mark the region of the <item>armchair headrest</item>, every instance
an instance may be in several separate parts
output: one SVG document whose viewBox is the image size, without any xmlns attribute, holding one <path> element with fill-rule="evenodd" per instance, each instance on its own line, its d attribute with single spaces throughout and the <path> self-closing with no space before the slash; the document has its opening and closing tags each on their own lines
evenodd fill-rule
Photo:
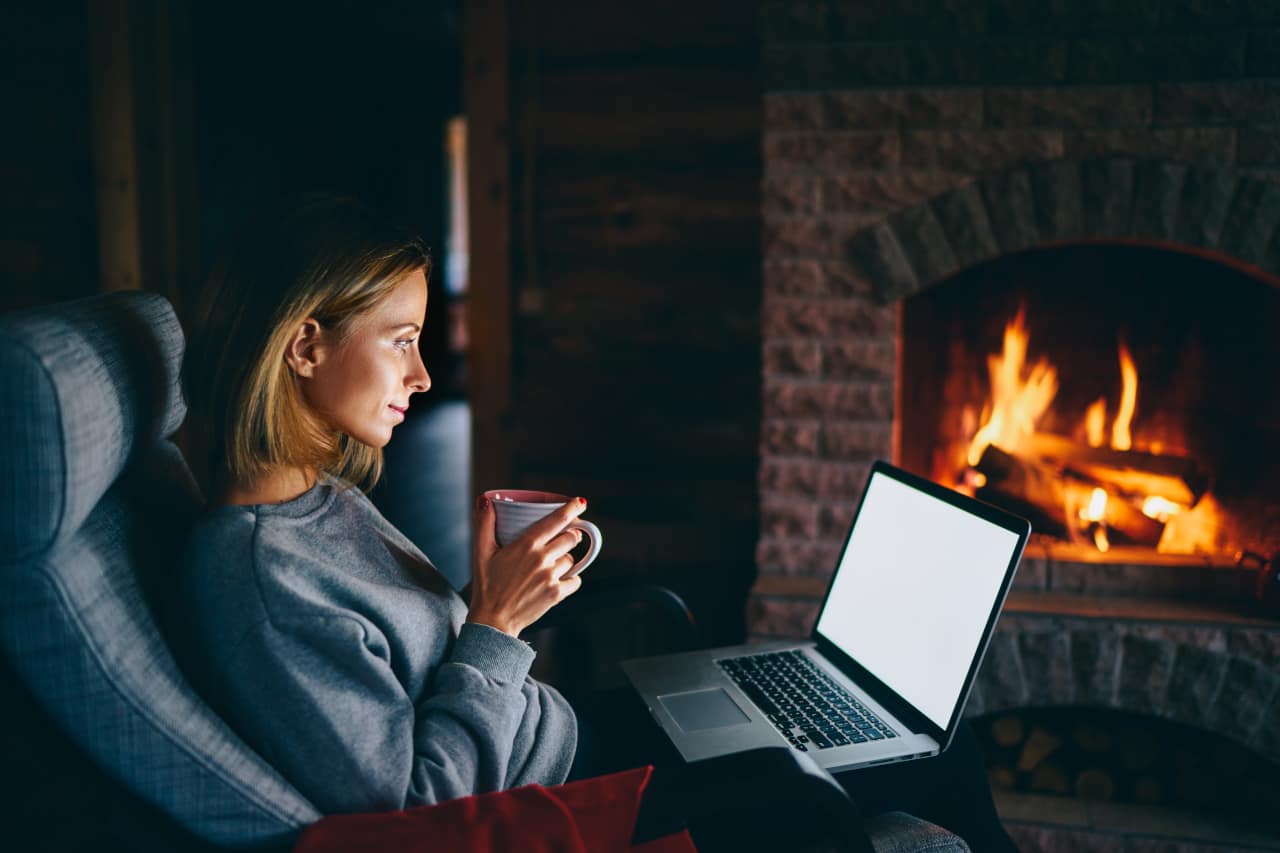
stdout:
<svg viewBox="0 0 1280 853">
<path fill-rule="evenodd" d="M 46 551 L 80 526 L 126 465 L 136 447 L 173 434 L 186 414 L 179 383 L 184 339 L 171 305 L 159 294 L 131 292 L 89 298 L 0 316 L 0 555 L 0 559 L 23 561 Z"/>
</svg>

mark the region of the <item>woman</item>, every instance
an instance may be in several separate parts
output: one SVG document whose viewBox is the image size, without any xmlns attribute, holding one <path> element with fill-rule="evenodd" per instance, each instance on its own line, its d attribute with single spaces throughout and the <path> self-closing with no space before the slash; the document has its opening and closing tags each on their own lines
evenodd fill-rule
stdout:
<svg viewBox="0 0 1280 853">
<path fill-rule="evenodd" d="M 179 649 L 204 697 L 252 747 L 325 813 L 395 809 L 530 783 L 555 784 L 566 779 L 578 736 L 574 714 L 558 692 L 527 677 L 533 652 L 517 635 L 582 583 L 564 576 L 581 534 L 561 531 L 586 505 L 575 499 L 508 548 L 495 546 L 492 507 L 478 506 L 469 606 L 352 483 L 372 484 L 380 472 L 381 452 L 414 396 L 431 386 L 418 346 L 426 308 L 429 261 L 418 241 L 382 224 L 354 202 L 317 198 L 247 235 L 204 292 L 184 368 L 193 458 L 211 502 L 186 551 L 175 607 Z"/>
<path fill-rule="evenodd" d="M 582 584 L 578 577 L 564 577 L 581 534 L 564 529 L 587 505 L 577 498 L 504 548 L 495 545 L 493 507 L 477 504 L 469 606 L 352 483 L 371 484 L 380 473 L 381 453 L 413 396 L 431 387 L 418 345 L 426 308 L 429 261 L 420 245 L 350 201 L 317 198 L 249 235 L 207 285 L 184 366 L 192 461 L 211 500 L 186 552 L 172 615 L 179 655 L 205 698 L 247 742 L 325 813 L 390 810 L 531 783 L 557 784 L 567 777 L 577 749 L 578 721 L 561 694 L 527 676 L 533 653 L 518 634 Z M 864 771 L 842 780 L 872 812 L 904 807 L 939 820 L 982 850 L 1012 849 L 997 820 L 976 748 L 967 734 L 946 756 L 896 771 Z M 648 762 L 663 742 L 632 694 L 617 691 L 597 697 L 589 717 L 600 721 L 575 774 L 588 775 Z"/>
</svg>

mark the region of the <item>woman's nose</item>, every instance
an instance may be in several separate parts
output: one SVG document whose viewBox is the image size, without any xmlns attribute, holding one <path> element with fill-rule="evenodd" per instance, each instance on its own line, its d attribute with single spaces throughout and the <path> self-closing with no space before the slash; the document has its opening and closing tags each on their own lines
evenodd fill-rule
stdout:
<svg viewBox="0 0 1280 853">
<path fill-rule="evenodd" d="M 431 379 L 419 352 L 415 348 L 415 356 L 413 369 L 407 378 L 406 385 L 412 393 L 425 392 L 431 387 Z"/>
</svg>

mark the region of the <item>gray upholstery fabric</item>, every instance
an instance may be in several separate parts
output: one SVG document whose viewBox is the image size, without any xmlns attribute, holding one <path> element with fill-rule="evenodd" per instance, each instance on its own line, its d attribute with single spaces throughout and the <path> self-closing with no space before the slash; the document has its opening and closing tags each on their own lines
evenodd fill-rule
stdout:
<svg viewBox="0 0 1280 853">
<path fill-rule="evenodd" d="M 971 849 L 961 838 L 938 826 L 905 813 L 896 811 L 880 814 L 867 820 L 864 827 L 878 853 L 909 853 L 913 851 L 954 851 L 958 853 L 965 853 Z"/>
<path fill-rule="evenodd" d="M 6 439 L 0 458 L 0 507 L 21 506 L 21 512 L 0 515 L 0 552 L 19 560 L 48 550 L 60 537 L 75 532 L 122 470 L 133 447 L 173 433 L 185 414 L 178 381 L 184 341 L 175 316 L 163 298 L 153 294 L 125 294 L 66 303 L 51 311 L 35 310 L 6 317 L 0 344 L 5 407 L 0 416 L 0 432 Z"/>
<path fill-rule="evenodd" d="M 9 664 L 60 729 L 110 775 L 200 838 L 230 846 L 284 841 L 319 816 L 316 810 L 234 735 L 191 690 L 172 659 L 147 602 L 166 577 L 187 523 L 198 509 L 198 496 L 182 457 L 167 440 L 185 415 L 177 383 L 184 339 L 170 306 L 158 295 L 135 293 L 100 297 L 0 318 L 0 646 Z"/>
</svg>

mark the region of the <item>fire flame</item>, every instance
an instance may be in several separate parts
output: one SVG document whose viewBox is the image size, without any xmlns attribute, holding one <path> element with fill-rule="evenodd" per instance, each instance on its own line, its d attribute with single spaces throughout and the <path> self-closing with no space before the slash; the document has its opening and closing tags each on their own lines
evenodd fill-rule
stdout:
<svg viewBox="0 0 1280 853">
<path fill-rule="evenodd" d="M 1057 370 L 1043 357 L 1028 372 L 1025 367 L 1029 340 L 1024 308 L 1005 326 L 1002 353 L 987 357 L 992 398 L 983 413 L 984 422 L 972 439 L 967 455 L 969 465 L 977 465 L 988 445 L 994 444 L 1007 452 L 1015 454 L 1024 449 L 1027 439 L 1036 433 L 1036 425 L 1052 403 L 1058 389 Z M 1111 429 L 1111 448 L 1118 450 L 1132 449 L 1131 425 L 1136 409 L 1138 379 L 1136 367 L 1126 345 L 1119 345 L 1119 357 L 1122 379 L 1121 401 Z M 1085 413 L 1085 429 L 1090 447 L 1102 446 L 1106 413 L 1106 398 L 1098 398 Z"/>
<path fill-rule="evenodd" d="M 1148 517 L 1161 521 L 1167 521 L 1170 517 L 1179 513 L 1183 509 L 1180 505 L 1159 496 L 1149 496 L 1143 503 L 1141 510 Z"/>
<path fill-rule="evenodd" d="M 1090 447 L 1101 447 L 1104 440 L 1106 409 L 1105 398 L 1099 398 L 1086 410 L 1085 423 L 1087 442 Z"/>
<path fill-rule="evenodd" d="M 1118 463 L 1109 459 L 1092 463 L 1105 473 L 1090 473 L 1087 466 L 1074 468 L 1076 480 L 1064 486 L 1066 518 L 1072 520 L 1073 536 L 1080 534 L 1102 552 L 1110 551 L 1112 534 L 1125 534 L 1141 525 L 1132 520 L 1144 516 L 1159 524 L 1157 551 L 1188 553 L 1216 548 L 1221 514 L 1211 495 L 1192 494 L 1178 479 L 1144 470 L 1128 460 L 1160 452 L 1158 448 L 1149 446 Z M 994 445 L 1009 455 L 1042 462 L 1054 460 L 1054 453 L 1044 456 L 1044 448 L 1070 444 L 1065 437 L 1038 435 L 1037 426 L 1053 402 L 1059 387 L 1057 369 L 1043 357 L 1028 367 L 1029 334 L 1023 307 L 1004 329 L 1002 351 L 987 358 L 991 393 L 975 431 L 970 408 L 966 432 L 973 430 L 966 454 L 969 466 L 979 465 L 988 447 Z M 1117 347 L 1122 389 L 1110 430 L 1110 450 L 1125 452 L 1134 450 L 1132 426 L 1137 407 L 1138 372 L 1130 351 L 1123 342 Z M 1107 400 L 1101 396 L 1086 409 L 1082 425 L 1087 446 L 1101 449 L 1107 442 Z M 982 489 L 988 482 L 986 474 L 971 467 L 963 479 L 968 489 Z"/>
<path fill-rule="evenodd" d="M 1112 448 L 1118 450 L 1130 450 L 1132 446 L 1130 426 L 1136 408 L 1137 386 L 1137 372 L 1127 347 L 1122 343 L 1119 347 L 1119 354 L 1122 379 L 1122 393 L 1120 406 L 1112 430 Z"/>
<path fill-rule="evenodd" d="M 988 445 L 994 444 L 1009 452 L 1017 452 L 1026 439 L 1035 433 L 1037 422 L 1048 408 L 1058 390 L 1057 371 L 1044 359 L 1038 360 L 1024 380 L 1023 375 L 1029 336 L 1025 323 L 1025 309 L 1020 309 L 1013 321 L 1005 326 L 1002 354 L 987 357 L 992 397 L 989 409 L 983 413 L 986 421 L 973 438 L 968 453 L 969 465 L 977 465 Z"/>
<path fill-rule="evenodd" d="M 1091 493 L 1088 505 L 1081 511 L 1081 515 L 1084 520 L 1092 522 L 1097 522 L 1102 521 L 1105 517 L 1105 512 L 1108 496 L 1106 491 L 1101 488 L 1094 488 Z"/>
<path fill-rule="evenodd" d="M 1095 547 L 1101 552 L 1107 552 L 1110 548 L 1110 544 L 1105 523 L 1108 494 L 1103 488 L 1094 488 L 1091 492 L 1088 505 L 1081 510 L 1080 516 L 1092 529 L 1092 536 Z"/>
</svg>

